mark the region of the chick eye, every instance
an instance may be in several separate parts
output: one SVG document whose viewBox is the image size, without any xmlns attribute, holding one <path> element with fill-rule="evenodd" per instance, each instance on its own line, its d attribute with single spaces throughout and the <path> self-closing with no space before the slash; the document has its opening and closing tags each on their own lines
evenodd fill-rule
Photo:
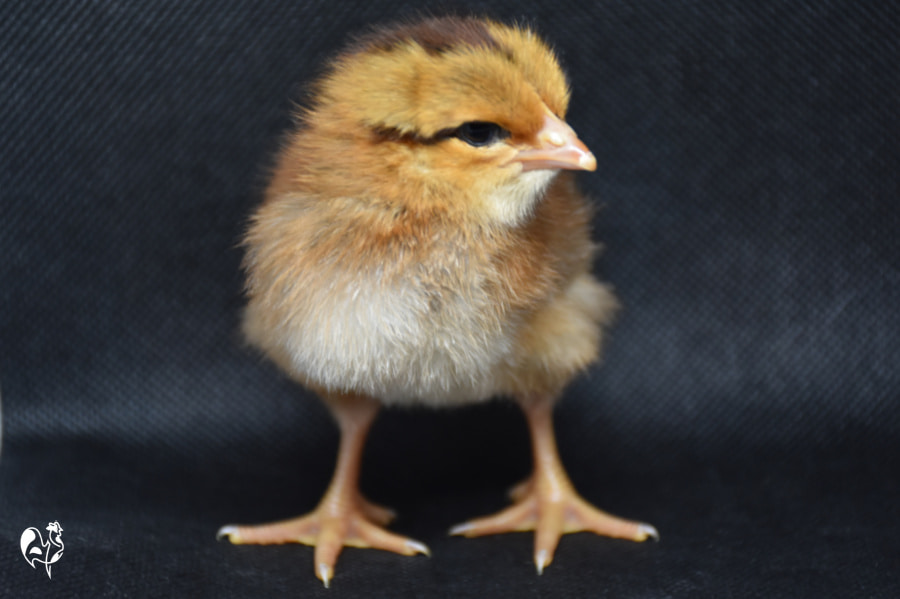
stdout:
<svg viewBox="0 0 900 599">
<path fill-rule="evenodd" d="M 473 121 L 462 124 L 454 131 L 453 136 L 474 147 L 481 147 L 495 143 L 510 136 L 510 132 L 495 123 L 479 121 Z"/>
</svg>

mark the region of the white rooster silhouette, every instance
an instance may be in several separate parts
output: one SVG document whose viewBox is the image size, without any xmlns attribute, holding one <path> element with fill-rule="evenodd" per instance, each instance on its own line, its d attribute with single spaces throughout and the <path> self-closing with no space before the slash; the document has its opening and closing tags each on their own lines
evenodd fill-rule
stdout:
<svg viewBox="0 0 900 599">
<path fill-rule="evenodd" d="M 63 530 L 58 521 L 48 523 L 46 529 L 48 533 L 48 542 L 44 541 L 41 533 L 36 527 L 30 527 L 23 532 L 20 538 L 20 545 L 23 555 L 34 569 L 36 563 L 44 563 L 48 578 L 51 578 L 51 565 L 57 562 L 62 557 L 64 546 L 61 537 Z"/>
</svg>

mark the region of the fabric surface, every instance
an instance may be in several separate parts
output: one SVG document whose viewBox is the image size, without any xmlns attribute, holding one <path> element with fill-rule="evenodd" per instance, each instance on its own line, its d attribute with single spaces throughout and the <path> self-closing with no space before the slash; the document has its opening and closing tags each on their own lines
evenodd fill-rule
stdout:
<svg viewBox="0 0 900 599">
<path fill-rule="evenodd" d="M 503 401 L 457 411 L 387 411 L 380 416 L 368 441 L 362 484 L 367 494 L 401 513 L 393 529 L 429 544 L 432 558 L 346 549 L 328 591 L 313 576 L 310 547 L 238 547 L 214 541 L 218 525 L 290 517 L 311 509 L 328 483 L 338 436 L 325 408 L 242 345 L 237 326 L 242 303 L 239 235 L 265 184 L 266 168 L 309 81 L 352 31 L 417 12 L 417 3 L 375 1 L 366 3 L 193 1 L 6 2 L 0 8 L 0 376 L 4 436 L 0 458 L 0 597 L 233 597 L 278 596 L 450 597 L 900 597 L 900 231 L 897 92 L 900 12 L 894 3 L 819 1 L 459 2 L 455 10 L 532 23 L 558 50 L 575 89 L 568 120 L 598 158 L 598 170 L 578 179 L 599 206 L 594 235 L 606 248 L 595 270 L 614 285 L 626 308 L 612 333 L 604 362 L 573 383 L 556 411 L 562 457 L 580 493 L 605 510 L 655 524 L 662 542 L 635 544 L 582 534 L 565 536 L 544 576 L 534 574 L 530 533 L 470 540 L 446 537 L 450 525 L 504 506 L 504 491 L 529 471 L 529 447 L 523 417 Z M 49 577 L 24 561 L 18 543 L 23 530 L 60 521 L 66 550 Z"/>
</svg>

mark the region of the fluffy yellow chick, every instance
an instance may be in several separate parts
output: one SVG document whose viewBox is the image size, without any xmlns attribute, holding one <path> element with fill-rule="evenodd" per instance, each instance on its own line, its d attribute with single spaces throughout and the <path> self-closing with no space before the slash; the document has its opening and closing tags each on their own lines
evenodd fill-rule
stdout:
<svg viewBox="0 0 900 599">
<path fill-rule="evenodd" d="M 590 506 L 575 492 L 558 457 L 551 419 L 553 406 L 570 380 L 598 358 L 603 328 L 618 308 L 612 292 L 591 276 L 590 208 L 563 169 L 594 171 L 597 161 L 564 120 L 569 98 L 568 83 L 552 51 L 531 30 L 473 18 L 437 18 L 379 29 L 353 41 L 313 87 L 313 99 L 282 150 L 264 200 L 253 217 L 245 239 L 248 304 L 243 324 L 247 338 L 299 383 L 315 391 L 330 408 L 340 428 L 341 440 L 334 478 L 317 508 L 310 515 L 257 526 L 229 525 L 219 531 L 234 543 L 303 543 L 315 546 L 315 573 L 328 587 L 342 546 L 373 547 L 409 555 L 429 552 L 423 544 L 386 531 L 393 512 L 364 499 L 357 486 L 365 435 L 381 405 L 452 407 L 504 396 L 514 399 L 525 411 L 533 443 L 534 473 L 511 493 L 515 504 L 500 513 L 456 526 L 450 533 L 469 537 L 510 531 L 535 530 L 534 560 L 539 574 L 551 561 L 561 533 L 585 530 L 638 541 L 657 536 L 654 527 L 613 517 Z"/>
</svg>

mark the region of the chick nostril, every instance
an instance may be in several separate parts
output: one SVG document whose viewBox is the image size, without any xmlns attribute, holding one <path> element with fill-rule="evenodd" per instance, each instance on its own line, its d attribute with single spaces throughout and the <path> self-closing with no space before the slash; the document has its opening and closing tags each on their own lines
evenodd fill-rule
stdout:
<svg viewBox="0 0 900 599">
<path fill-rule="evenodd" d="M 553 131 L 547 134 L 545 139 L 552 145 L 558 147 L 562 147 L 565 143 L 565 139 L 559 132 Z"/>
</svg>

